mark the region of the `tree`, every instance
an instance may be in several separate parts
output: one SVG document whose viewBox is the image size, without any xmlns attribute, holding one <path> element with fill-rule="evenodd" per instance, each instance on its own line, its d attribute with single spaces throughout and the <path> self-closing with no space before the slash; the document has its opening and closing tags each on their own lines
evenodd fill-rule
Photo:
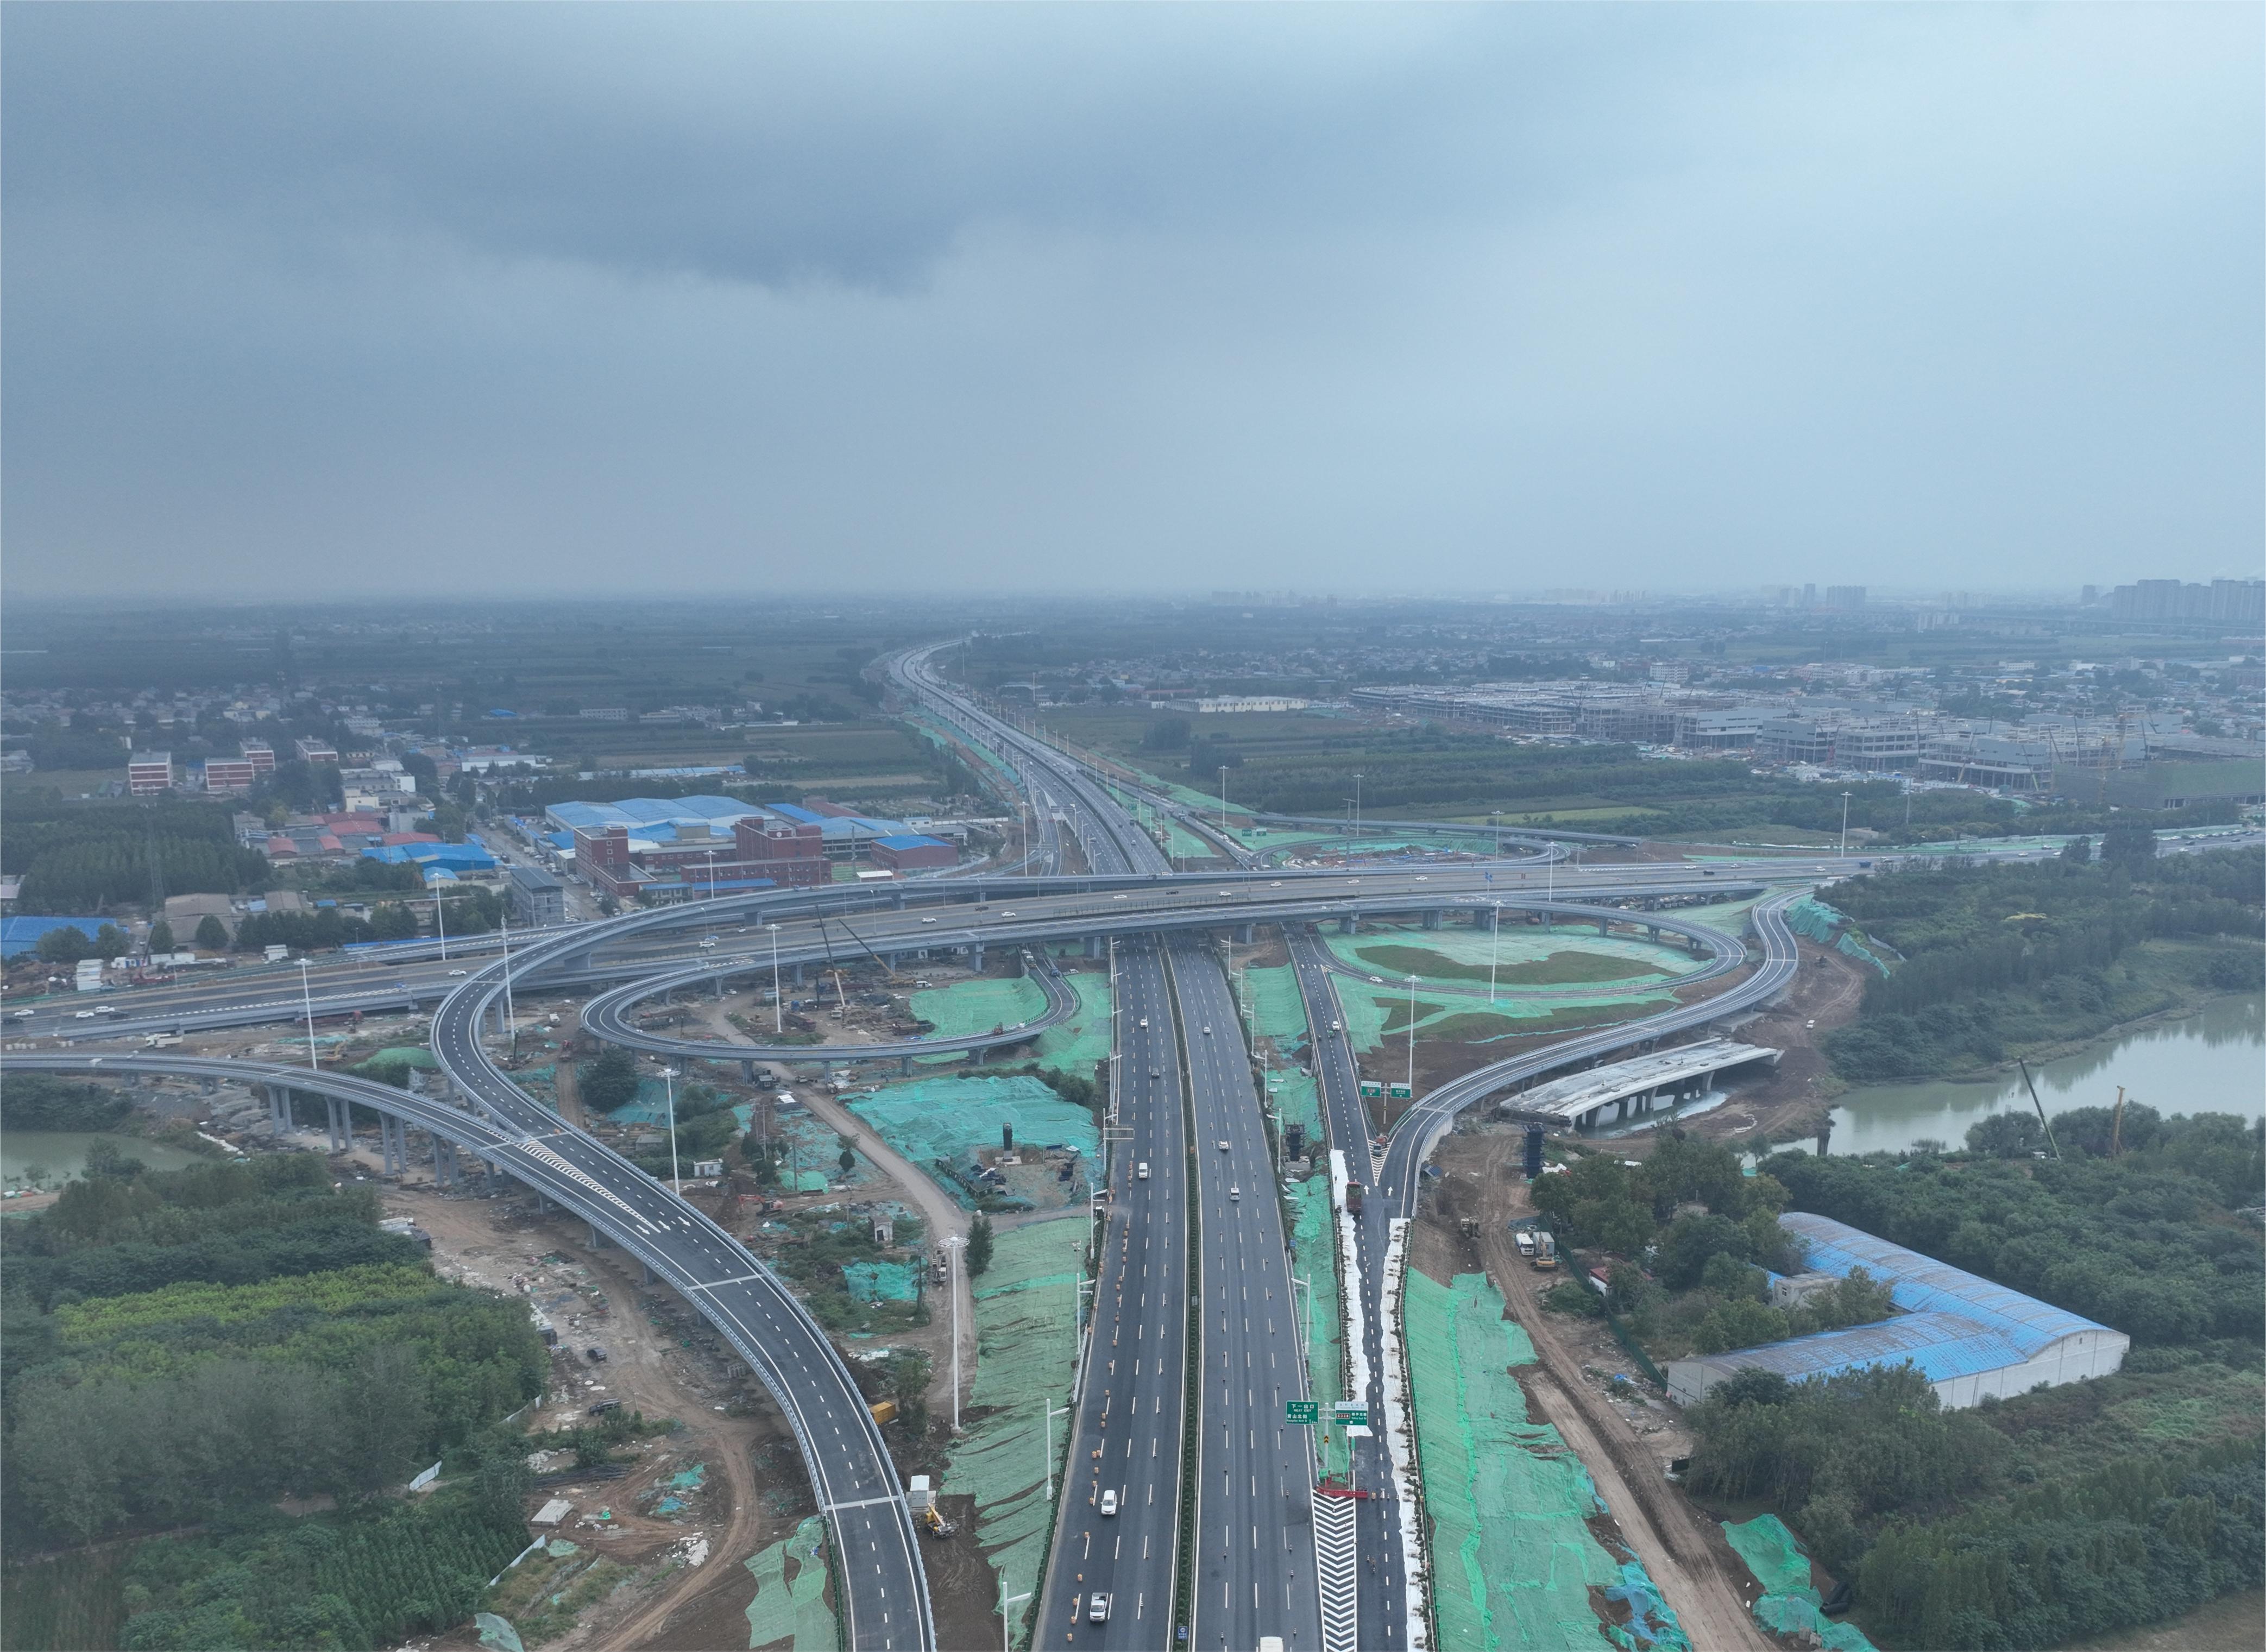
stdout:
<svg viewBox="0 0 2266 1652">
<path fill-rule="evenodd" d="M 398 940 L 413 939 L 420 932 L 417 917 L 404 903 L 387 903 L 376 907 L 370 920 L 373 935 L 380 940 Z"/>
<path fill-rule="evenodd" d="M 195 947 L 208 951 L 225 951 L 229 945 L 229 936 L 225 925 L 216 916 L 208 914 L 201 918 L 194 934 Z"/>
<path fill-rule="evenodd" d="M 94 954 L 91 943 L 83 930 L 71 925 L 49 930 L 40 937 L 35 948 L 36 954 L 41 961 L 55 963 L 73 963 Z"/>
<path fill-rule="evenodd" d="M 856 1137 L 846 1134 L 837 1135 L 837 1162 L 845 1175 L 854 1169 L 856 1161 Z"/>
<path fill-rule="evenodd" d="M 130 950 L 131 942 L 125 932 L 113 923 L 105 923 L 99 927 L 93 940 L 94 955 L 113 958 L 125 954 Z"/>
<path fill-rule="evenodd" d="M 970 1226 L 966 1249 L 965 1265 L 969 1277 L 979 1276 L 988 1269 L 992 1258 L 994 1241 L 992 1225 L 988 1215 L 978 1213 Z"/>
<path fill-rule="evenodd" d="M 171 924 L 162 917 L 152 922 L 149 934 L 149 948 L 153 953 L 169 953 L 176 949 L 174 935 Z"/>
<path fill-rule="evenodd" d="M 2099 859 L 2105 864 L 2123 866 L 2136 877 L 2152 870 L 2156 856 L 2156 841 L 2153 830 L 2145 826 L 2116 825 L 2109 828 L 2102 836 Z"/>
<path fill-rule="evenodd" d="M 2067 840 L 2060 852 L 2060 859 L 2065 862 L 2082 865 L 2090 864 L 2093 859 L 2093 842 L 2089 837 L 2080 836 Z"/>
<path fill-rule="evenodd" d="M 610 1114 L 636 1099 L 640 1079 L 633 1057 L 626 1049 L 611 1046 L 594 1062 L 577 1069 L 577 1093 L 585 1105 Z"/>
<path fill-rule="evenodd" d="M 2046 1129 L 2033 1113 L 2012 1110 L 1993 1115 L 1970 1127 L 1965 1137 L 1970 1152 L 2002 1159 L 2026 1158 L 2046 1146 Z"/>
<path fill-rule="evenodd" d="M 1739 1224 L 1724 1217 L 1711 1214 L 1682 1216 L 1669 1228 L 1660 1241 L 1656 1273 L 1672 1290 L 1688 1290 L 1700 1283 L 1711 1258 L 1726 1253 L 1736 1261 L 1745 1261 L 1751 1251 L 1748 1237 Z"/>
</svg>

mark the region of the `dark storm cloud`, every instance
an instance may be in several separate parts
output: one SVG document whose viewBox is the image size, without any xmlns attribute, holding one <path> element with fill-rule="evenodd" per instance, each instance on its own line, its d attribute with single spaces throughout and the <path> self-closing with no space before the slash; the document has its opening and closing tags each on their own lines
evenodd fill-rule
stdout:
<svg viewBox="0 0 2266 1652">
<path fill-rule="evenodd" d="M 6 482 L 12 585 L 230 590 L 290 569 L 299 588 L 732 581 L 1392 586 L 1703 585 L 1810 575 L 2010 585 L 2245 567 L 2259 543 L 2260 186 L 2257 13 L 2237 9 L 15 6 L 5 16 Z"/>
</svg>

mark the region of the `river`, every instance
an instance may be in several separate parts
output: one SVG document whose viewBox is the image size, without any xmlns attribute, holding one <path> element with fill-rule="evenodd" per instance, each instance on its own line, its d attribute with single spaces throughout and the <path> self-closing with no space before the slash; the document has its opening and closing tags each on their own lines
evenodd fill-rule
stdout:
<svg viewBox="0 0 2266 1652">
<path fill-rule="evenodd" d="M 82 1171 L 92 1145 L 99 1141 L 110 1144 L 129 1157 L 141 1159 L 150 1170 L 172 1171 L 207 1160 L 179 1148 L 135 1137 L 97 1132 L 9 1130 L 0 1134 L 0 1180 L 11 1186 L 20 1186 L 27 1166 L 43 1167 L 45 1185 L 51 1188 Z"/>
<path fill-rule="evenodd" d="M 2198 1014 L 2150 1026 L 2032 1068 L 2041 1101 L 2049 1116 L 2077 1107 L 2114 1105 L 2121 1084 L 2129 1100 L 2145 1103 L 2163 1115 L 2221 1111 L 2255 1121 L 2266 1114 L 2266 1070 L 2262 1070 L 2262 1051 L 2266 1049 L 2266 998 L 2233 996 L 2212 1000 Z M 1930 1139 L 1961 1147 L 1969 1127 L 1992 1114 L 2010 1108 L 2030 1109 L 2030 1100 L 2018 1072 L 1977 1083 L 1944 1082 L 1863 1086 L 1846 1093 L 1832 1111 L 1830 1151 L 1836 1154 L 1905 1151 L 1917 1140 Z"/>
</svg>

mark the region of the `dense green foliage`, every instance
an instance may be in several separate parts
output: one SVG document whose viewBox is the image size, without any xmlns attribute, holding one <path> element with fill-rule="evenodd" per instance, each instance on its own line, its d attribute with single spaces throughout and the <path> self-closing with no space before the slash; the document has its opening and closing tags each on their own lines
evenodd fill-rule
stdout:
<svg viewBox="0 0 2266 1652">
<path fill-rule="evenodd" d="M 225 805 L 174 801 L 129 807 L 11 798 L 5 837 L 0 839 L 0 871 L 22 874 L 25 881 L 18 910 L 28 913 L 91 914 L 150 899 L 153 852 L 164 894 L 236 893 L 265 888 L 269 869 L 262 853 L 238 846 Z"/>
<path fill-rule="evenodd" d="M 249 1510 L 179 1540 L 142 1544 L 123 1575 L 123 1594 L 131 1612 L 121 1642 L 128 1652 L 226 1652 L 238 1648 L 368 1648 L 455 1626 L 472 1612 L 489 1578 L 508 1563 L 525 1544 L 525 1529 L 515 1507 L 499 1508 L 479 1497 L 444 1496 L 429 1503 L 384 1505 L 347 1515 L 296 1520 L 267 1509 Z"/>
<path fill-rule="evenodd" d="M 584 1107 L 609 1114 L 635 1100 L 639 1086 L 639 1076 L 633 1055 L 625 1048 L 615 1046 L 605 1049 L 595 1061 L 580 1065 L 576 1070 L 577 1094 Z"/>
<path fill-rule="evenodd" d="M 1596 1247 L 1634 1258 L 1659 1239 L 1658 1273 L 1670 1289 L 1685 1290 L 1698 1284 L 1709 1259 L 1718 1254 L 1782 1271 L 1784 1239 L 1774 1217 L 1785 1202 L 1785 1189 L 1773 1180 L 1743 1175 L 1737 1155 L 1720 1145 L 1704 1143 L 1672 1129 L 1660 1132 L 1652 1153 L 1641 1165 L 1628 1165 L 1610 1152 L 1590 1153 L 1576 1159 L 1567 1173 L 1543 1177 L 1534 1187 L 1533 1201 L 1561 1242 Z M 1678 1205 L 1705 1205 L 1706 1212 L 1675 1215 Z"/>
<path fill-rule="evenodd" d="M 289 1493 L 364 1496 L 384 1490 L 529 1399 L 539 1387 L 548 1358 L 520 1302 L 435 1281 L 413 1243 L 377 1231 L 374 1195 L 333 1191 L 320 1159 L 293 1155 L 162 1173 L 93 1174 L 72 1183 L 54 1207 L 0 1229 L 5 1250 L 4 1398 L 9 1432 L 5 1516 L 12 1531 L 83 1539 L 125 1525 L 213 1518 Z"/>
<path fill-rule="evenodd" d="M 1827 1046 L 1837 1072 L 1860 1081 L 1959 1071 L 2000 1061 L 2013 1045 L 2092 1034 L 2115 1023 L 2171 1007 L 2181 1000 L 2123 962 L 2145 941 L 2222 939 L 2204 957 L 2195 986 L 2245 985 L 2262 968 L 2256 939 L 2266 907 L 2266 851 L 2238 850 L 2168 857 L 1905 869 L 1849 881 L 1835 889 L 1835 905 L 1904 958 L 1891 974 L 1870 983 L 1860 1020 L 1829 1036 Z"/>
<path fill-rule="evenodd" d="M 132 1100 L 113 1090 L 95 1084 L 76 1083 L 48 1073 L 12 1073 L 0 1088 L 0 1126 L 9 1129 L 56 1131 L 103 1131 L 116 1126 L 132 1112 Z"/>
<path fill-rule="evenodd" d="M 2121 1457 L 2093 1473 L 2024 1492 L 2005 1506 L 1943 1521 L 1888 1530 L 1871 1548 L 1857 1575 L 1860 1600 L 1882 1629 L 1915 1645 L 1947 1648 L 2047 1648 L 2077 1638 L 2172 1618 L 2218 1595 L 2266 1582 L 2266 1470 L 2255 1437 L 2219 1444 L 2171 1460 L 2140 1453 Z"/>
<path fill-rule="evenodd" d="M 2107 1134 L 2089 1118 L 2078 1121 L 2061 1160 L 1952 1163 L 1922 1157 L 1900 1168 L 1882 1159 L 1780 1154 L 1764 1168 L 1784 1185 L 1795 1208 L 1818 1212 L 2123 1331 L 2141 1344 L 2173 1344 L 2228 1337 L 2255 1341 L 2266 1333 L 2266 1284 L 2258 1232 L 2226 1219 L 2230 1205 L 2259 1203 L 2266 1183 L 2266 1129 L 2221 1114 L 2156 1122 L 2146 1150 L 2112 1159 L 2092 1157 L 2084 1144 Z"/>
</svg>

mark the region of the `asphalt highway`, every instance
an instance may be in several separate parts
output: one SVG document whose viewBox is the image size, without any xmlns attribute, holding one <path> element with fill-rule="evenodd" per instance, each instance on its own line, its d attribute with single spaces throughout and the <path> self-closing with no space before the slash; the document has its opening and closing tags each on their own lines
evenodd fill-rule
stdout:
<svg viewBox="0 0 2266 1652">
<path fill-rule="evenodd" d="M 1034 1645 L 1057 1643 L 1112 1652 L 1156 1651 L 1171 1646 L 1182 1481 L 1188 1319 L 1187 1190 L 1189 1161 L 1181 1062 L 1165 969 L 1155 945 L 1137 942 L 1117 950 L 1118 1027 L 1115 1115 L 1107 1129 L 1110 1200 L 1100 1244 L 1091 1330 Z M 1096 1594 L 1108 1596 L 1107 1617 L 1097 1625 L 1090 1616 Z M 1114 1494 L 1116 1512 L 1103 1512 L 1103 1493 Z"/>
</svg>

